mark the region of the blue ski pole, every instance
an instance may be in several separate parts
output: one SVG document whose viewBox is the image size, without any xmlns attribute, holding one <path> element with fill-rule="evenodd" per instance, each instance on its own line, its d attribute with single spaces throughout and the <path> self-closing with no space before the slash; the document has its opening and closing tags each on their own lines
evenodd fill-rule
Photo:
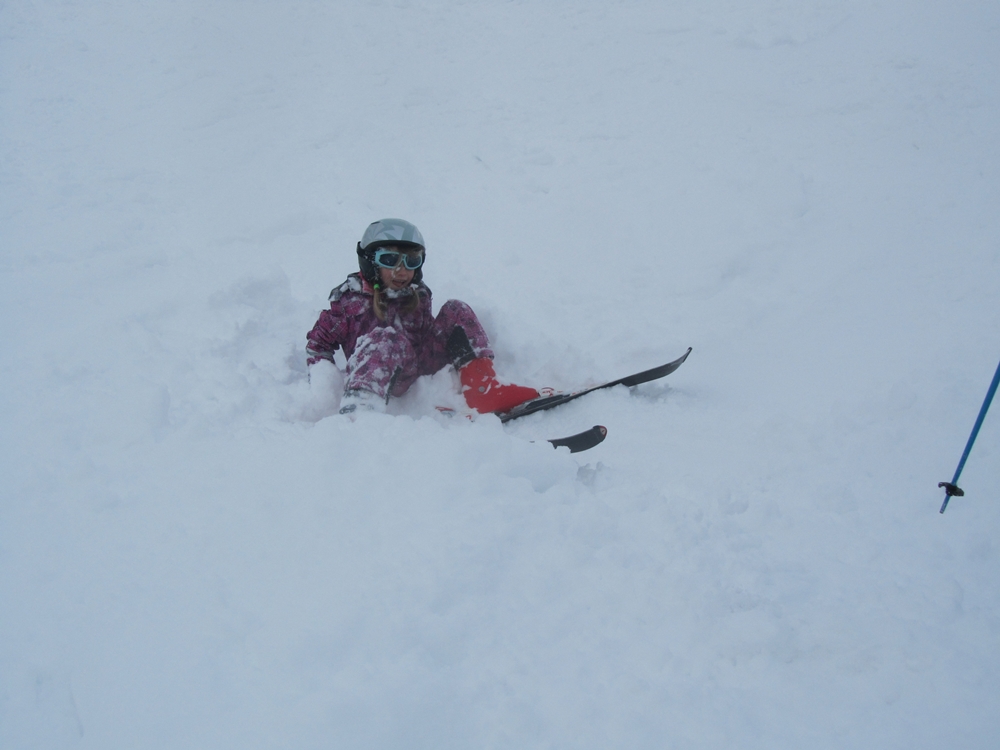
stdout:
<svg viewBox="0 0 1000 750">
<path fill-rule="evenodd" d="M 957 483 L 995 393 L 1000 383 L 1000 363 L 998 367 L 967 443 L 953 478 L 951 482 L 940 482 L 938 486 L 946 489 L 946 496 L 939 512 L 944 513 L 952 496 L 964 496 L 964 491 L 958 487 Z"/>
</svg>

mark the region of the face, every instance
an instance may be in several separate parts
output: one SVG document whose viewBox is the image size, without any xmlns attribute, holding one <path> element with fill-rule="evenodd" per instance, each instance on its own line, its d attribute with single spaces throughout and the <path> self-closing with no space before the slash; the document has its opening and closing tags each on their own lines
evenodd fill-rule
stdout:
<svg viewBox="0 0 1000 750">
<path fill-rule="evenodd" d="M 379 268 L 380 276 L 383 286 L 397 291 L 406 288 L 412 281 L 415 272 L 407 270 L 402 264 L 393 269 L 383 268 Z"/>
<path fill-rule="evenodd" d="M 381 281 L 384 287 L 390 289 L 398 291 L 409 286 L 413 279 L 415 271 L 406 268 L 404 263 L 400 262 L 396 267 L 392 268 L 378 267 Z M 389 246 L 384 249 L 396 251 L 399 248 Z"/>
</svg>

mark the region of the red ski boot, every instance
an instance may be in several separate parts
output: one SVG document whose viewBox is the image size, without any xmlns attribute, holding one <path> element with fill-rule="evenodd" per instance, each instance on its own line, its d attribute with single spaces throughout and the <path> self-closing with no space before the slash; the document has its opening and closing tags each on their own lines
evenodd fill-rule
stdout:
<svg viewBox="0 0 1000 750">
<path fill-rule="evenodd" d="M 459 371 L 465 399 L 468 406 L 483 414 L 493 412 L 505 412 L 526 401 L 539 397 L 540 393 L 533 388 L 509 384 L 502 384 L 497 380 L 492 360 L 484 357 L 472 360 L 463 366 Z"/>
</svg>

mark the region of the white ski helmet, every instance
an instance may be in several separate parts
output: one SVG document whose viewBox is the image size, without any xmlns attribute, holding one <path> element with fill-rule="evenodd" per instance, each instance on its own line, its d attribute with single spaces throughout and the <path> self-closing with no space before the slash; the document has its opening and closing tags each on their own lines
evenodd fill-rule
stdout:
<svg viewBox="0 0 1000 750">
<path fill-rule="evenodd" d="M 402 248 L 419 248 L 426 253 L 426 249 L 422 235 L 416 226 L 405 220 L 394 218 L 388 218 L 376 221 L 369 225 L 357 247 L 361 275 L 372 285 L 379 283 L 379 274 L 374 262 L 375 251 L 381 247 L 390 246 L 398 246 Z M 422 267 L 415 271 L 414 283 L 422 280 Z"/>
</svg>

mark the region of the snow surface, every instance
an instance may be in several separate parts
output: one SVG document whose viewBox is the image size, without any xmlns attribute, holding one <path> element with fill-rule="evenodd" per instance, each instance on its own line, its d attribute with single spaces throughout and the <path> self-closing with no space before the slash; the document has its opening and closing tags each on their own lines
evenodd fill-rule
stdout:
<svg viewBox="0 0 1000 750">
<path fill-rule="evenodd" d="M 648 0 L 160 2 L 17 0 L 0 5 L 0 303 L 3 321 L 0 541 L 0 748 L 994 748 L 1000 741 L 1000 406 L 988 416 L 961 481 L 968 496 L 937 512 L 1000 355 L 1000 3 L 986 2 Z M 518 423 L 443 421 L 430 407 L 455 383 L 449 371 L 423 381 L 388 414 L 347 421 L 335 415 L 340 374 L 330 368 L 307 380 L 303 339 L 332 288 L 355 268 L 354 245 L 369 222 L 390 215 L 415 221 L 429 242 L 426 276 L 438 306 L 453 296 L 472 304 L 492 335 L 500 373 L 513 381 L 569 388 L 657 365 L 695 347 L 686 365 L 663 382 L 605 391 Z M 599 424 L 610 428 L 605 444 L 577 456 L 535 441 Z"/>
</svg>

